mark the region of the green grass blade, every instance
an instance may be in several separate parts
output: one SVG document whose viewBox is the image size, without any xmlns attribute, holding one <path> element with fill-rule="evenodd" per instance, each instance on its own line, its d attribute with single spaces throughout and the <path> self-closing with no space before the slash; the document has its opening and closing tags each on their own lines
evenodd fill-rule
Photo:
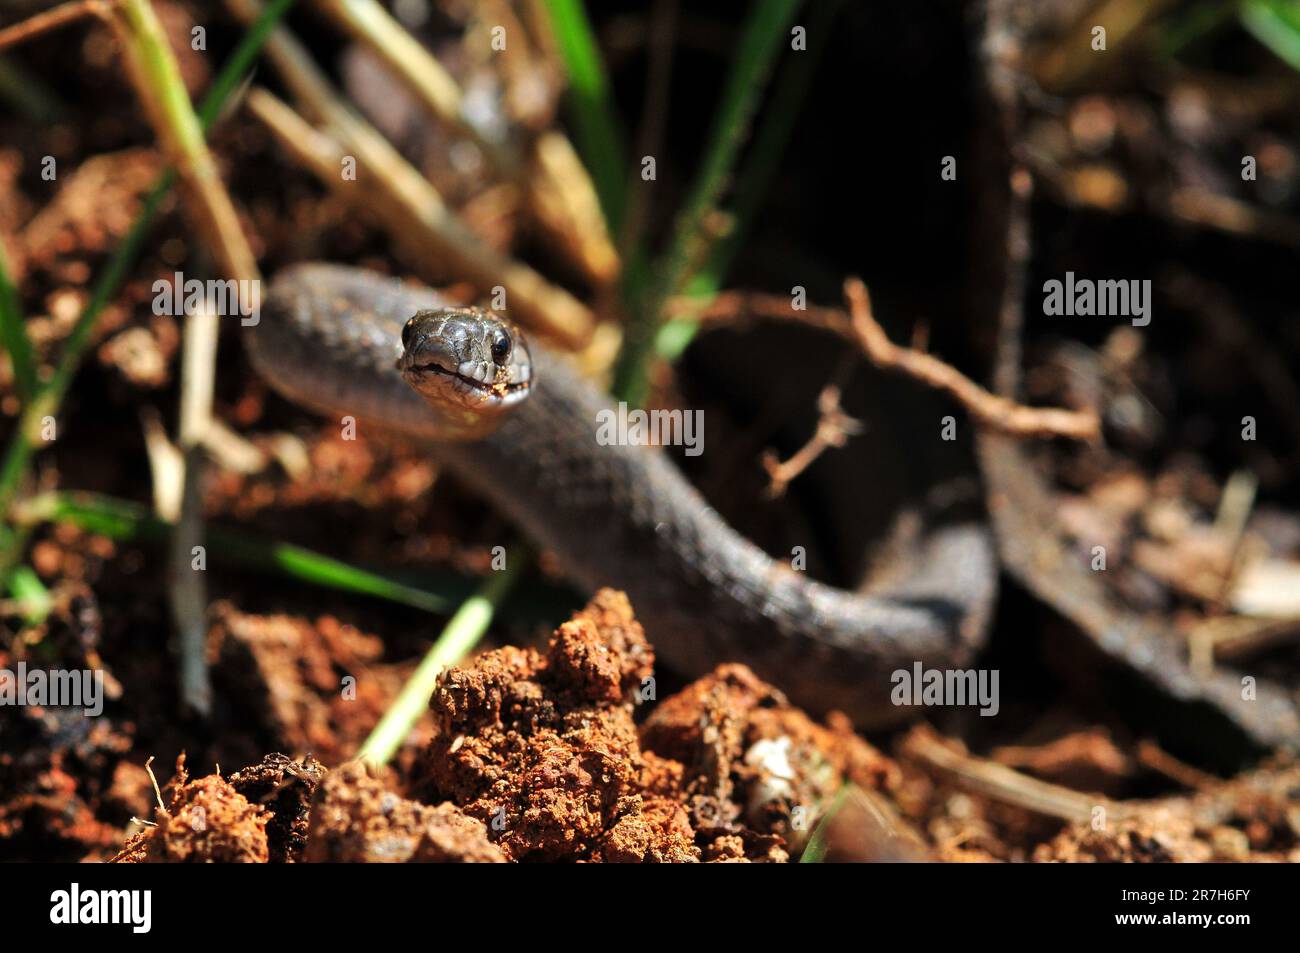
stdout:
<svg viewBox="0 0 1300 953">
<path fill-rule="evenodd" d="M 1243 28 L 1293 69 L 1300 71 L 1300 3 L 1295 0 L 1246 0 L 1241 5 L 1239 17 Z"/>
<path fill-rule="evenodd" d="M 25 326 L 16 290 L 11 280 L 7 254 L 3 241 L 0 241 L 0 341 L 10 358 L 16 392 L 24 406 L 36 390 L 37 382 L 35 356 Z"/>
<path fill-rule="evenodd" d="M 743 243 L 748 237 L 793 131 L 817 65 L 831 35 L 834 21 L 842 6 L 842 0 L 822 0 L 810 10 L 808 26 L 808 49 L 788 58 L 775 84 L 772 99 L 764 109 L 752 147 L 736 178 L 730 205 L 734 225 L 725 236 L 718 240 L 706 264 L 697 278 L 709 292 L 716 293 Z"/>
<path fill-rule="evenodd" d="M 646 364 L 656 336 L 666 302 L 690 277 L 693 269 L 708 260 L 713 240 L 706 235 L 705 222 L 716 208 L 724 192 L 779 51 L 788 45 L 789 29 L 800 0 L 754 0 L 706 142 L 702 162 L 678 217 L 670 247 L 656 267 L 655 280 L 645 299 L 635 305 L 615 370 L 614 391 L 620 398 L 638 404 L 644 400 L 646 386 Z"/>
<path fill-rule="evenodd" d="M 271 32 L 296 0 L 272 0 L 245 33 L 200 103 L 196 111 L 204 132 L 208 131 L 224 109 L 230 96 L 245 83 L 246 75 Z"/>
<path fill-rule="evenodd" d="M 828 849 L 828 837 L 829 825 L 835 816 L 845 805 L 853 790 L 853 784 L 844 784 L 836 793 L 830 805 L 810 836 L 799 859 L 799 863 L 823 863 Z"/>
<path fill-rule="evenodd" d="M 519 573 L 518 563 L 524 558 L 516 550 L 507 554 L 506 569 L 490 573 L 473 596 L 461 605 L 360 749 L 358 759 L 381 765 L 386 764 L 397 751 L 418 720 L 427 709 L 439 675 L 445 668 L 456 663 L 470 651 L 487 630 L 502 600 L 511 589 Z"/>
<path fill-rule="evenodd" d="M 619 234 L 626 209 L 626 194 L 628 175 L 623 136 L 615 113 L 606 72 L 582 0 L 550 0 L 544 5 L 568 77 L 570 108 L 580 151 L 594 182 L 610 234 Z"/>
<path fill-rule="evenodd" d="M 473 588 L 466 579 L 450 574 L 432 577 L 427 587 L 414 587 L 388 574 L 364 569 L 304 547 L 258 537 L 232 529 L 208 527 L 205 540 L 214 563 L 226 560 L 245 569 L 269 572 L 327 588 L 374 597 L 436 614 L 450 613 Z M 173 527 L 139 504 L 89 493 L 56 493 L 32 501 L 29 518 L 74 524 L 82 529 L 120 541 L 138 541 L 165 544 Z"/>
<path fill-rule="evenodd" d="M 52 596 L 31 567 L 23 565 L 16 568 L 11 574 L 9 581 L 9 592 L 18 605 L 24 621 L 27 625 L 38 625 L 48 616 L 53 603 Z"/>
<path fill-rule="evenodd" d="M 46 125 L 54 123 L 66 110 L 56 95 L 42 79 L 20 66 L 7 56 L 0 55 L 0 101 L 29 120 Z"/>
<path fill-rule="evenodd" d="M 685 294 L 698 300 L 701 307 L 707 305 L 720 290 L 741 247 L 751 234 L 754 222 L 785 152 L 816 67 L 831 35 L 833 23 L 842 6 L 842 0 L 824 0 L 812 7 L 807 27 L 809 46 L 802 54 L 789 58 L 775 84 L 772 102 L 764 109 L 753 145 L 737 176 L 730 205 L 731 226 L 726 235 L 717 241 L 706 263 L 689 283 Z M 679 358 L 698 330 L 698 322 L 688 316 L 663 322 L 655 341 L 655 350 L 659 357 L 671 362 Z"/>
<path fill-rule="evenodd" d="M 205 538 L 211 565 L 272 574 L 321 587 L 384 600 L 438 615 L 448 615 L 476 591 L 474 579 L 452 572 L 432 572 L 423 568 L 406 571 L 360 567 L 307 548 L 224 527 L 208 525 Z M 140 504 L 100 494 L 64 490 L 28 499 L 19 510 L 21 531 L 39 522 L 67 523 L 117 541 L 166 545 L 173 527 Z M 510 620 L 528 625 L 551 625 L 582 604 L 580 596 L 564 586 L 532 581 L 521 585 L 507 607 Z"/>
<path fill-rule="evenodd" d="M 1240 5 L 1222 0 L 1202 0 L 1186 9 L 1178 11 L 1161 27 L 1157 36 L 1156 49 L 1159 56 L 1165 59 L 1175 59 L 1197 43 L 1214 34 L 1225 24 L 1239 18 Z"/>
<path fill-rule="evenodd" d="M 673 245 L 670 251 L 666 291 L 672 293 L 685 274 L 691 245 L 700 234 L 704 218 L 718 203 L 745 138 L 777 54 L 789 37 L 787 29 L 799 5 L 798 0 L 757 0 L 747 24 L 709 135 L 703 163 L 695 178 L 690 194 L 680 214 Z"/>
</svg>

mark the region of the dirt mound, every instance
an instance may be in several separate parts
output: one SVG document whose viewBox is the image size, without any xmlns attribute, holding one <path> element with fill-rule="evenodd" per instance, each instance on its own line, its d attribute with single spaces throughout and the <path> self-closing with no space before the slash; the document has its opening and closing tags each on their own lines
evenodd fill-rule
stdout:
<svg viewBox="0 0 1300 953">
<path fill-rule="evenodd" d="M 898 768 L 838 720 L 819 726 L 743 666 L 724 665 L 660 704 L 639 729 L 635 717 L 638 706 L 655 701 L 654 654 L 624 594 L 604 589 L 580 613 L 557 629 L 545 650 L 508 647 L 484 653 L 467 666 L 445 672 L 430 703 L 437 727 L 408 782 L 355 762 L 328 772 L 312 758 L 299 762 L 277 753 L 224 779 L 218 773 L 190 781 L 181 760 L 155 824 L 129 840 L 117 862 L 178 861 L 488 862 L 547 860 L 621 862 L 784 861 L 800 848 L 834 793 L 848 780 L 870 789 L 897 784 Z"/>
</svg>

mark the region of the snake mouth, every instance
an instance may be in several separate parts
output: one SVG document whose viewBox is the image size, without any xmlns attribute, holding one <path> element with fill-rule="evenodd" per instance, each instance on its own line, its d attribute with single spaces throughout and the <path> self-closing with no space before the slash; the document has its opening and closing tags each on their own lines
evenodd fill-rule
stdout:
<svg viewBox="0 0 1300 953">
<path fill-rule="evenodd" d="M 446 378 L 458 393 L 468 396 L 475 396 L 482 401 L 491 402 L 512 403 L 521 399 L 527 395 L 530 389 L 531 381 L 503 381 L 491 380 L 485 381 L 467 376 L 454 369 L 447 368 L 436 362 L 428 361 L 421 363 L 407 363 L 404 369 L 407 374 L 417 377 L 427 374 Z"/>
</svg>

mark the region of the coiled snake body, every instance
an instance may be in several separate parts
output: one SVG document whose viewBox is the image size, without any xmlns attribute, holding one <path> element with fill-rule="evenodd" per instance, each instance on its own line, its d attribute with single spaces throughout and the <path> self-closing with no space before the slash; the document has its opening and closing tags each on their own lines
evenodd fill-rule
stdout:
<svg viewBox="0 0 1300 953">
<path fill-rule="evenodd" d="M 921 543 L 914 574 L 886 591 L 863 595 L 826 586 L 766 554 L 727 525 L 658 448 L 602 445 L 596 440 L 598 413 L 613 403 L 558 356 L 525 341 L 512 326 L 486 311 L 445 309 L 436 293 L 358 269 L 314 264 L 286 268 L 274 281 L 249 347 L 255 366 L 272 386 L 293 401 L 331 415 L 347 415 L 428 443 L 440 464 L 481 493 L 538 544 L 554 551 L 573 580 L 590 590 L 607 585 L 625 590 L 661 657 L 687 675 L 701 674 L 722 661 L 743 661 L 802 705 L 819 711 L 837 707 L 864 725 L 896 719 L 901 711 L 890 704 L 891 674 L 898 669 L 965 667 L 982 643 L 994 595 L 996 564 L 990 535 L 980 522 L 965 522 L 932 530 Z"/>
</svg>

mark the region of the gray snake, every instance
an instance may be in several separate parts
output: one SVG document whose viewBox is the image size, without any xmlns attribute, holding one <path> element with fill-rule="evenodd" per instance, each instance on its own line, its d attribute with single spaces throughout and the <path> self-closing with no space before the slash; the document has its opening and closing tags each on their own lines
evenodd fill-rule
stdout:
<svg viewBox="0 0 1300 953">
<path fill-rule="evenodd" d="M 561 356 L 520 337 L 516 328 L 488 312 L 469 309 L 448 312 L 436 292 L 358 269 L 310 263 L 285 269 L 273 280 L 259 324 L 250 333 L 250 354 L 259 373 L 288 399 L 328 415 L 347 415 L 428 444 L 438 463 L 495 506 L 535 542 L 555 553 L 569 577 L 589 591 L 607 585 L 624 590 L 659 654 L 676 670 L 696 676 L 727 660 L 742 662 L 812 710 L 840 709 L 864 726 L 897 719 L 902 713 L 890 703 L 891 674 L 898 669 L 966 667 L 983 643 L 995 592 L 997 565 L 989 530 L 976 519 L 930 529 L 921 541 L 911 574 L 884 590 L 861 594 L 825 585 L 771 557 L 726 524 L 659 448 L 602 444 L 596 440 L 597 413 L 613 403 Z M 511 351 L 502 334 L 516 342 L 512 354 L 498 353 L 501 381 L 491 381 L 491 351 Z M 474 419 L 475 399 L 491 411 L 487 423 Z"/>
</svg>

